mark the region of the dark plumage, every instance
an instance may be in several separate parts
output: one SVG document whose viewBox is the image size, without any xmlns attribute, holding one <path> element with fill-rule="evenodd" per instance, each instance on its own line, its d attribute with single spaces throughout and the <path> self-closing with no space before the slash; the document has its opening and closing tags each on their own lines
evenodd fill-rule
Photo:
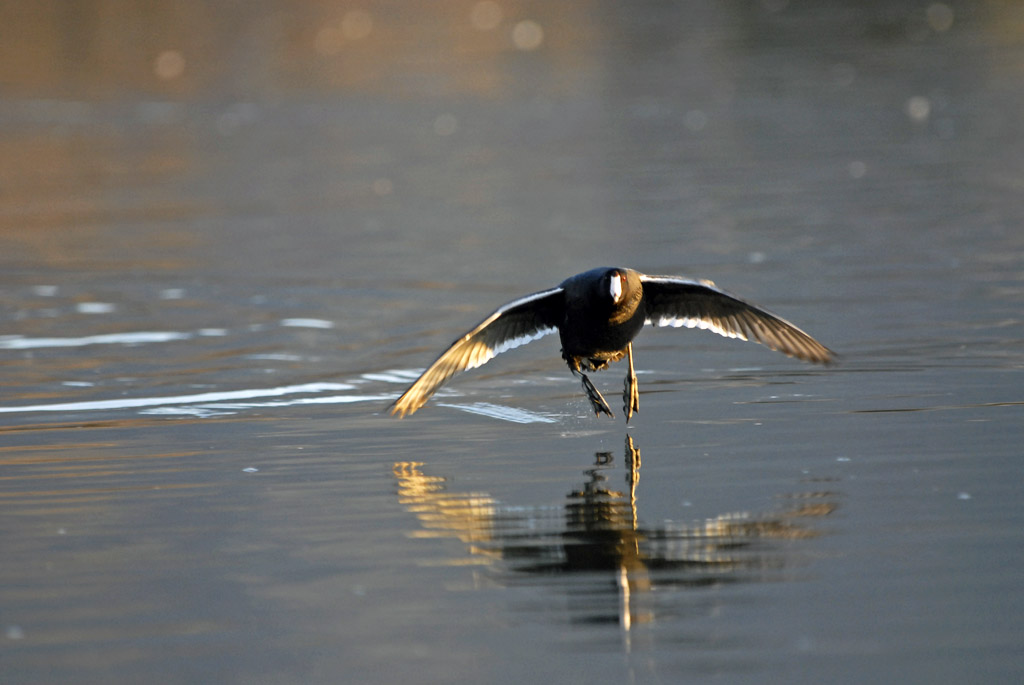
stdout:
<svg viewBox="0 0 1024 685">
<path fill-rule="evenodd" d="M 555 288 L 531 294 L 504 305 L 456 341 L 391 405 L 391 413 L 401 417 L 417 411 L 442 384 L 459 372 L 480 366 L 504 351 L 557 331 L 561 339 L 562 355 L 573 373 L 581 376 L 583 387 L 596 414 L 614 414 L 584 372 L 600 370 L 628 356 L 629 368 L 625 382 L 624 403 L 627 423 L 639 406 L 639 394 L 633 364 L 631 342 L 645 324 L 706 329 L 727 337 L 756 341 L 784 354 L 806 361 L 827 364 L 835 360 L 832 352 L 800 329 L 781 318 L 716 288 L 710 281 L 699 281 L 673 276 L 649 276 L 630 269 L 606 267 L 571 276 Z"/>
</svg>

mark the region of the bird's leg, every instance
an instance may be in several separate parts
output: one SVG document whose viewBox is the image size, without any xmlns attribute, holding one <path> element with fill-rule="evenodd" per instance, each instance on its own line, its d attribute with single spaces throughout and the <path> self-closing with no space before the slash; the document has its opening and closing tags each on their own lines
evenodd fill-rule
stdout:
<svg viewBox="0 0 1024 685">
<path fill-rule="evenodd" d="M 582 371 L 581 358 L 566 354 L 563 349 L 563 357 L 573 374 L 581 377 L 583 388 L 586 395 L 591 404 L 596 416 L 598 416 L 602 413 L 614 418 L 614 415 L 606 401 L 589 379 Z"/>
<path fill-rule="evenodd" d="M 626 415 L 626 422 L 628 423 L 634 411 L 639 412 L 639 394 L 638 383 L 635 372 L 634 367 L 631 342 L 626 347 L 628 359 L 628 373 L 625 379 L 623 396 L 624 404 L 624 411 Z"/>
<path fill-rule="evenodd" d="M 589 379 L 586 374 L 580 373 L 582 381 L 583 388 L 597 416 L 603 413 L 614 418 L 614 415 L 606 401 Z"/>
</svg>

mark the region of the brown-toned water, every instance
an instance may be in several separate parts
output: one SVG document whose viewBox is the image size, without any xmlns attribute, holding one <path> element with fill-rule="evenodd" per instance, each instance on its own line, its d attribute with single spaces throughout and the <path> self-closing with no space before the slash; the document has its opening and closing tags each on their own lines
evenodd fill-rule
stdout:
<svg viewBox="0 0 1024 685">
<path fill-rule="evenodd" d="M 601 3 L 396 2 L 210 5 L 191 3 L 7 7 L 0 50 L 0 503 L 0 667 L 3 683 L 382 682 L 826 681 L 1015 682 L 1020 678 L 1024 385 L 1024 173 L 1021 128 L 1024 16 L 1011 4 L 843 3 L 811 8 L 784 2 L 677 3 L 654 7 Z M 635 342 L 642 410 L 632 423 L 594 419 L 550 336 L 457 378 L 417 415 L 398 422 L 383 409 L 453 338 L 504 302 L 603 263 L 708 278 L 791 319 L 843 355 L 840 366 L 822 369 L 700 331 L 646 330 Z M 622 386 L 622 364 L 593 378 L 611 400 Z"/>
</svg>

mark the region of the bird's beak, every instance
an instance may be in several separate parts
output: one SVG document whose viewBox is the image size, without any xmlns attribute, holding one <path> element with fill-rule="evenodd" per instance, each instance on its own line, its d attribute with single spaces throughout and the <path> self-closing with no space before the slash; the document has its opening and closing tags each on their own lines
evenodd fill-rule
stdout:
<svg viewBox="0 0 1024 685">
<path fill-rule="evenodd" d="M 611 276 L 610 283 L 610 294 L 614 303 L 616 303 L 620 300 L 622 293 L 622 279 L 621 275 L 616 273 Z"/>
</svg>

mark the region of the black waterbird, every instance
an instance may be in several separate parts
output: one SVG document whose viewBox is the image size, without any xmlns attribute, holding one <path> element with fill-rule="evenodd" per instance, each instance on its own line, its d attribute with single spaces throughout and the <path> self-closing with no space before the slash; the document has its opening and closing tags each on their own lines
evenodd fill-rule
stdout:
<svg viewBox="0 0 1024 685">
<path fill-rule="evenodd" d="M 782 353 L 809 362 L 828 364 L 834 361 L 834 353 L 788 321 L 717 288 L 711 281 L 671 276 L 646 275 L 628 268 L 602 267 L 572 276 L 554 288 L 534 293 L 505 304 L 456 341 L 390 406 L 391 413 L 402 417 L 419 409 L 441 385 L 458 372 L 481 366 L 497 354 L 557 331 L 562 345 L 562 355 L 573 374 L 581 377 L 584 390 L 596 415 L 614 416 L 609 406 L 584 372 L 602 370 L 612 363 L 628 357 L 628 369 L 623 396 L 627 423 L 639 406 L 639 393 L 632 355 L 632 341 L 644 325 L 701 328 L 728 337 L 757 342 Z"/>
</svg>

